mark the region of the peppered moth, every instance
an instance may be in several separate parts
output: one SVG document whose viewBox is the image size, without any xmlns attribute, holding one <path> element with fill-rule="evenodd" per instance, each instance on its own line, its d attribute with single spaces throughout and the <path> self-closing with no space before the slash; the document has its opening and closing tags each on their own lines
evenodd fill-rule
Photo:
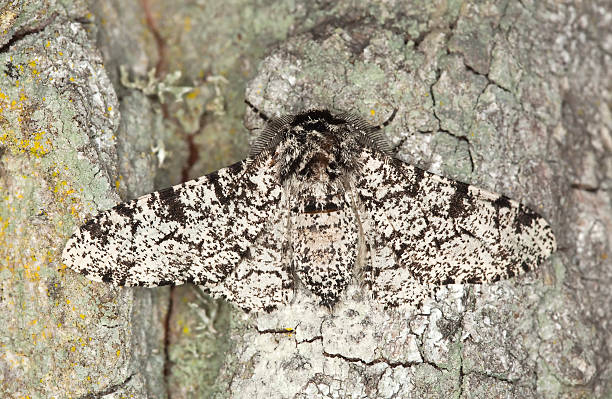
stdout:
<svg viewBox="0 0 612 399">
<path fill-rule="evenodd" d="M 555 239 L 547 222 L 532 210 L 504 196 L 430 173 L 394 158 L 379 126 L 371 126 L 361 118 L 345 113 L 335 114 L 326 110 L 311 110 L 297 114 L 268 119 L 265 129 L 253 145 L 249 158 L 198 179 L 143 196 L 100 213 L 75 231 L 64 250 L 63 263 L 93 280 L 109 282 L 122 286 L 145 286 L 176 285 L 189 282 L 203 286 L 212 296 L 224 298 L 249 311 L 269 311 L 291 300 L 295 290 L 304 288 L 318 297 L 322 305 L 333 305 L 351 281 L 358 282 L 386 307 L 406 303 L 417 305 L 438 285 L 493 282 L 531 270 L 556 250 Z"/>
</svg>

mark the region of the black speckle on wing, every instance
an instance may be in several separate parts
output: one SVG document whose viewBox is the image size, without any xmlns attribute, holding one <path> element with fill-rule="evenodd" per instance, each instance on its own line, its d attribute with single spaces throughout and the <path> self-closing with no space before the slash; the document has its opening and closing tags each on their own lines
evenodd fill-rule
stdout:
<svg viewBox="0 0 612 399">
<path fill-rule="evenodd" d="M 465 214 L 467 210 L 464 201 L 469 202 L 470 199 L 468 195 L 469 185 L 465 183 L 456 181 L 455 180 L 454 185 L 455 191 L 450 200 L 449 205 L 448 215 L 453 218 L 458 218 Z"/>
<path fill-rule="evenodd" d="M 509 262 L 506 266 L 506 276 L 510 278 L 515 276 L 516 275 L 515 266 L 514 264 L 510 263 Z"/>
<path fill-rule="evenodd" d="M 493 203 L 493 205 L 497 208 L 511 208 L 511 205 L 510 200 L 507 196 L 503 195 L 500 195 Z"/>
<path fill-rule="evenodd" d="M 186 205 L 181 199 L 174 187 L 169 187 L 169 188 L 158 191 L 158 201 L 161 206 L 157 208 L 160 219 L 167 219 L 178 222 L 185 222 L 186 219 L 185 210 Z"/>
<path fill-rule="evenodd" d="M 410 183 L 409 189 L 407 191 L 408 196 L 412 197 L 416 197 L 419 193 L 421 189 L 420 185 L 425 175 L 425 171 L 419 168 L 415 167 L 413 175 L 413 179 Z M 397 184 L 398 182 L 389 181 L 390 184 Z M 395 163 L 402 163 L 398 160 L 394 160 Z"/>
<path fill-rule="evenodd" d="M 524 229 L 529 228 L 533 225 L 534 221 L 541 217 L 530 209 L 520 204 L 518 215 L 515 221 L 515 226 L 517 233 L 522 233 Z"/>
<path fill-rule="evenodd" d="M 209 174 L 208 177 L 210 183 L 214 188 L 216 199 L 220 204 L 227 204 L 230 199 L 224 191 L 224 185 L 219 180 L 219 175 L 218 170 Z"/>
<path fill-rule="evenodd" d="M 129 205 L 129 203 L 121 203 L 114 207 L 114 208 L 117 213 L 123 217 L 131 219 L 136 211 L 135 207 Z"/>
<path fill-rule="evenodd" d="M 103 220 L 102 224 L 98 218 L 94 218 L 87 221 L 81 228 L 84 231 L 88 232 L 92 240 L 98 241 L 98 245 L 104 246 L 108 244 L 109 238 L 107 232 L 110 222 L 108 219 Z"/>
</svg>

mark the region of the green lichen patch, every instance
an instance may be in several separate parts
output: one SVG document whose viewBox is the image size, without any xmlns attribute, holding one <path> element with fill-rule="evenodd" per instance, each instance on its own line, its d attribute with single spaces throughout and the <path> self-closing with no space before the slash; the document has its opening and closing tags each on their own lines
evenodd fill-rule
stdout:
<svg viewBox="0 0 612 399">
<path fill-rule="evenodd" d="M 117 101 L 98 54 L 89 41 L 86 32 L 79 23 L 64 21 L 21 38 L 0 55 L 0 170 L 0 273 L 3 283 L 0 300 L 3 308 L 0 321 L 6 327 L 0 339 L 3 354 L 0 358 L 0 371 L 8 377 L 1 389 L 1 396 L 57 397 L 78 396 L 121 380 L 125 371 L 129 340 L 124 329 L 110 326 L 127 322 L 129 309 L 120 307 L 126 296 L 119 291 L 109 294 L 106 287 L 92 283 L 84 284 L 61 264 L 60 256 L 65 240 L 87 215 L 113 205 L 117 199 L 114 188 L 116 158 L 114 133 L 118 125 Z M 91 328 L 107 318 L 109 328 Z M 111 306 L 99 306 L 106 301 Z"/>
</svg>

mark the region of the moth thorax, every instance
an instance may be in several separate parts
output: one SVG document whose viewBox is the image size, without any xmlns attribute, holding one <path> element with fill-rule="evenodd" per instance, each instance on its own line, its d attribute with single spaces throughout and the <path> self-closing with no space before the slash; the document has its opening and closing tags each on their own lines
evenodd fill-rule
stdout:
<svg viewBox="0 0 612 399">
<path fill-rule="evenodd" d="M 301 191 L 304 196 L 303 198 L 312 198 L 321 202 L 325 202 L 329 198 L 337 194 L 335 187 L 331 186 L 329 182 L 321 179 L 313 179 L 309 181 L 302 185 L 303 186 Z"/>
</svg>

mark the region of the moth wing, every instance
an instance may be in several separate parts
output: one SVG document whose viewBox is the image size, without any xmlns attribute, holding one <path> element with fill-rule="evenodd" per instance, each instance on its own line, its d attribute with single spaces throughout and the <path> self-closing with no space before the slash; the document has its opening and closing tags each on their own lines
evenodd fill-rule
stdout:
<svg viewBox="0 0 612 399">
<path fill-rule="evenodd" d="M 176 285 L 188 282 L 202 285 L 216 297 L 223 297 L 248 310 L 274 307 L 278 303 L 286 302 L 291 283 L 283 253 L 286 237 L 283 206 L 285 199 L 270 155 L 252 160 L 246 160 L 194 180 L 137 198 L 100 213 L 78 229 L 69 240 L 63 253 L 63 263 L 93 280 L 109 282 L 123 286 L 145 286 Z"/>
<path fill-rule="evenodd" d="M 556 248 L 555 238 L 547 222 L 534 212 L 520 204 L 505 197 L 459 182 L 427 172 L 372 149 L 364 148 L 360 156 L 361 174 L 356 178 L 355 185 L 366 242 L 369 247 L 374 289 L 383 292 L 408 284 L 432 285 L 492 282 L 517 275 L 532 269 L 550 255 Z"/>
</svg>

